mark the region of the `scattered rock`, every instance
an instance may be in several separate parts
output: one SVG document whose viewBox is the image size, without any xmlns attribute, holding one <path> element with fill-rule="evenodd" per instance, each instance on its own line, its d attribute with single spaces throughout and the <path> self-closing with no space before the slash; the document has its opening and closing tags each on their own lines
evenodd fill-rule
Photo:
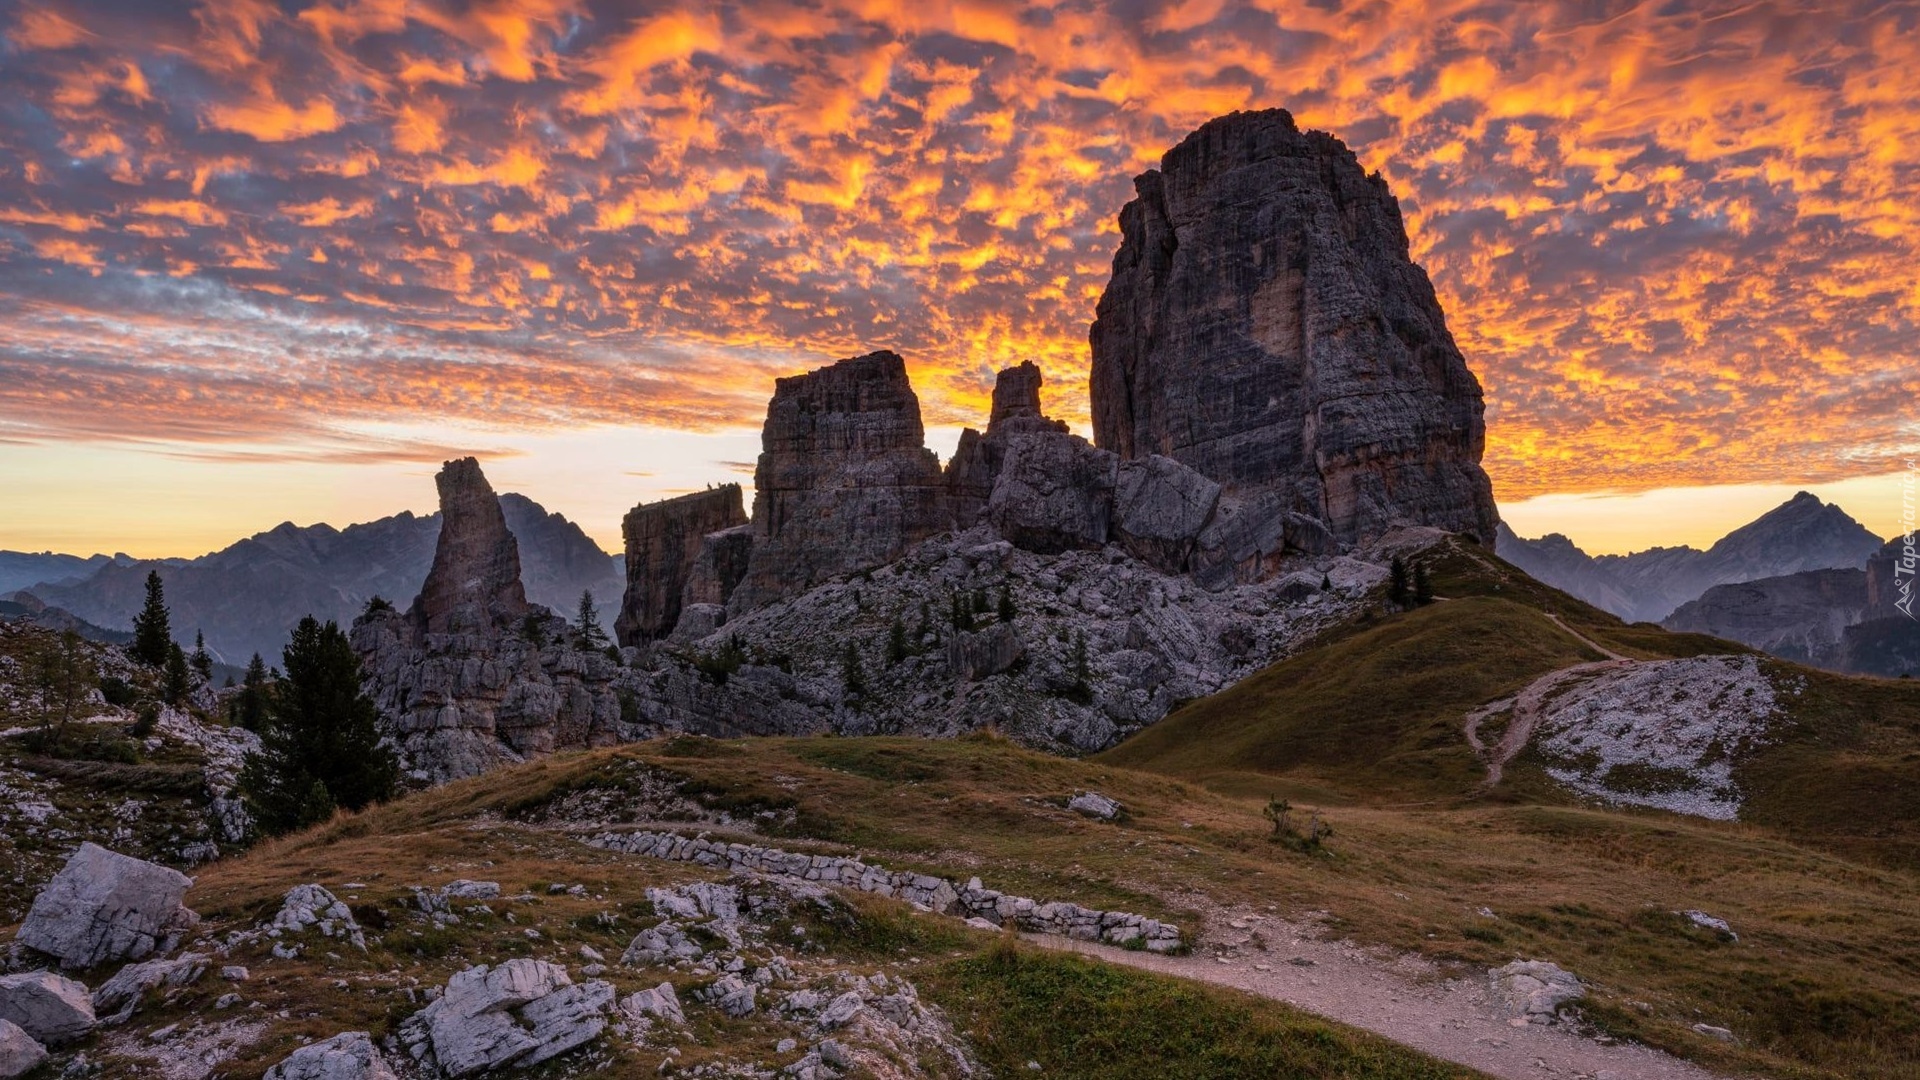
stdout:
<svg viewBox="0 0 1920 1080">
<path fill-rule="evenodd" d="M 439 998 L 401 1024 L 401 1038 L 415 1059 L 449 1077 L 462 1077 L 512 1064 L 525 1069 L 571 1050 L 597 1037 L 606 1025 L 605 1010 L 614 997 L 613 986 L 601 980 L 574 985 L 563 967 L 542 961 L 518 957 L 491 968 L 483 964 L 453 975 Z"/>
<path fill-rule="evenodd" d="M 1582 998 L 1586 990 L 1577 977 L 1552 963 L 1535 961 L 1516 961 L 1501 968 L 1489 970 L 1490 981 L 1496 998 L 1509 1015 L 1518 1020 L 1539 1023 L 1551 1022 L 1564 1004 Z"/>
<path fill-rule="evenodd" d="M 104 1024 L 119 1024 L 130 1018 L 147 992 L 164 987 L 183 987 L 197 981 L 208 968 L 208 957 L 197 953 L 186 953 L 174 959 L 159 959 L 126 966 L 92 993 L 92 1008 Z"/>
<path fill-rule="evenodd" d="M 1730 942 L 1738 942 L 1738 936 L 1731 928 L 1728 922 L 1699 910 L 1690 910 L 1681 912 L 1692 924 L 1714 931 Z"/>
<path fill-rule="evenodd" d="M 395 1076 L 366 1032 L 345 1032 L 323 1041 L 299 1048 L 265 1074 L 264 1080 L 395 1080 Z"/>
<path fill-rule="evenodd" d="M 180 903 L 192 880 L 175 870 L 83 843 L 64 867 L 37 896 L 15 940 L 59 960 L 63 967 L 81 969 L 112 961 L 145 957 L 161 946 L 169 934 L 196 920 Z"/>
<path fill-rule="evenodd" d="M 1703 1023 L 1697 1023 L 1691 1026 L 1693 1031 L 1704 1036 L 1724 1042 L 1731 1043 L 1737 1041 L 1734 1033 L 1729 1029 Z"/>
<path fill-rule="evenodd" d="M 328 890 L 317 884 L 302 884 L 289 891 L 270 926 L 273 930 L 298 933 L 310 927 L 317 927 L 325 937 L 339 936 L 362 951 L 367 950 L 364 936 L 347 905 L 339 900 Z"/>
<path fill-rule="evenodd" d="M 672 983 L 663 981 L 658 986 L 629 995 L 620 1001 L 620 1011 L 633 1018 L 649 1017 L 676 1025 L 685 1023 L 685 1017 L 679 1002 L 675 988 Z"/>
<path fill-rule="evenodd" d="M 1068 803 L 1068 809 L 1084 815 L 1102 820 L 1112 820 L 1120 814 L 1122 808 L 1118 802 L 1096 792 L 1089 791 L 1076 794 Z"/>
<path fill-rule="evenodd" d="M 0 1080 L 13 1080 L 32 1071 L 42 1064 L 48 1057 L 47 1049 L 12 1021 L 0 1019 Z"/>
<path fill-rule="evenodd" d="M 45 1044 L 57 1044 L 82 1036 L 95 1026 L 95 1013 L 87 988 L 81 983 L 52 972 L 37 971 L 0 976 L 0 1018 L 12 1022 L 38 1042 Z"/>
</svg>

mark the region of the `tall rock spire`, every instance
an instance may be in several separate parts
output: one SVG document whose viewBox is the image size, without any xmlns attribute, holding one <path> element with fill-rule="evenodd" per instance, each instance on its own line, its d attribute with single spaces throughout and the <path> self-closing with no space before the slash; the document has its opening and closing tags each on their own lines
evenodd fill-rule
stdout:
<svg viewBox="0 0 1920 1080">
<path fill-rule="evenodd" d="M 507 525 L 499 500 L 473 457 L 446 462 L 436 478 L 442 516 L 433 565 L 409 613 L 418 632 L 426 634 L 479 634 L 515 627 L 530 610 L 522 582 L 518 543 Z"/>
<path fill-rule="evenodd" d="M 1323 521 L 1338 539 L 1351 543 L 1399 523 L 1440 526 L 1491 542 L 1497 518 L 1488 478 L 1478 463 L 1485 447 L 1481 389 L 1454 342 L 1427 276 L 1412 260 L 1397 203 L 1382 177 L 1367 175 L 1347 146 L 1324 132 L 1302 132 L 1284 110 L 1226 115 L 1197 129 L 1136 181 L 1137 197 L 1121 211 L 1122 242 L 1092 328 L 1091 410 L 1097 444 L 1130 459 L 1165 454 L 1220 484 L 1226 497 L 1276 513 L 1295 512 Z"/>
</svg>

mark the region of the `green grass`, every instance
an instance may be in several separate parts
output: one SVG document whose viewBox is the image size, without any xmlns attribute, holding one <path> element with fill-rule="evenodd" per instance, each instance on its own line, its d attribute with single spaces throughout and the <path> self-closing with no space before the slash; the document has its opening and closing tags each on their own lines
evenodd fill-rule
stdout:
<svg viewBox="0 0 1920 1080">
<path fill-rule="evenodd" d="M 923 995 L 941 1005 L 959 1026 L 971 1033 L 982 1062 L 998 1076 L 1023 1076 L 1030 1061 L 1040 1063 L 1040 1075 L 1071 1080 L 1159 1080 L 1171 1076 L 1232 1080 L 1339 1077 L 1354 1080 L 1451 1080 L 1482 1075 L 1472 1070 L 1427 1058 L 1383 1039 L 1331 1025 L 1269 1000 L 1096 962 L 1077 956 L 1002 945 L 947 963 L 922 984 Z"/>
<path fill-rule="evenodd" d="M 1471 597 L 1441 602 L 1359 626 L 1330 643 L 1274 665 L 1220 693 L 1192 703 L 1094 760 L 1204 781 L 1235 774 L 1300 775 L 1334 782 L 1348 797 L 1396 801 L 1465 795 L 1481 781 L 1485 771 L 1461 736 L 1461 717 L 1484 702 L 1515 692 L 1539 676 L 1562 666 L 1601 658 L 1531 607 L 1500 597 Z"/>
</svg>

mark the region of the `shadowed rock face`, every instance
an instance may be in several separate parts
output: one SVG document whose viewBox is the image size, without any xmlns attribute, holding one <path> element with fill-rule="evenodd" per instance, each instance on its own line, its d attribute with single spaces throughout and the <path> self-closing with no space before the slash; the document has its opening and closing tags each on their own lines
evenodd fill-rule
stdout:
<svg viewBox="0 0 1920 1080">
<path fill-rule="evenodd" d="M 999 373 L 994 387 L 989 422 L 985 433 L 964 429 L 954 455 L 946 468 L 946 482 L 953 528 L 965 530 L 978 522 L 986 509 L 1005 461 L 1010 440 L 1019 434 L 1068 433 L 1068 426 L 1062 421 L 1046 418 L 1040 407 L 1041 370 L 1029 360 Z"/>
<path fill-rule="evenodd" d="M 1896 617 L 1915 618 L 1915 605 L 1912 599 L 1918 566 L 1904 534 L 1890 540 L 1869 558 L 1866 567 L 1866 620 Z"/>
<path fill-rule="evenodd" d="M 626 515 L 623 526 L 628 584 L 616 628 L 621 644 L 636 646 L 665 637 L 673 631 L 686 600 L 683 595 L 710 534 L 747 524 L 740 485 L 726 484 L 713 489 L 636 507 Z M 691 602 L 725 603 L 726 596 L 711 600 L 704 594 Z"/>
<path fill-rule="evenodd" d="M 446 462 L 436 478 L 443 520 L 431 569 L 410 613 L 417 628 L 424 634 L 482 633 L 515 625 L 530 611 L 521 578 L 518 542 L 509 530 L 498 499 L 474 457 Z"/>
<path fill-rule="evenodd" d="M 947 526 L 944 479 L 936 456 L 926 448 L 919 408 L 900 355 L 878 351 L 797 376 L 779 379 L 763 430 L 763 449 L 756 472 L 756 497 L 752 519 L 755 542 L 746 575 L 728 603 L 731 611 L 746 611 L 839 574 L 880 566 Z"/>
<path fill-rule="evenodd" d="M 1342 142 L 1321 132 L 1301 132 L 1286 111 L 1227 115 L 1198 129 L 1136 181 L 1137 198 L 1121 211 L 1122 242 L 1092 330 L 1091 408 L 1097 443 L 1127 459 L 1164 454 L 1219 483 L 1229 499 L 1280 494 L 1279 508 L 1320 519 L 1344 543 L 1379 534 L 1394 522 L 1436 526 L 1492 541 L 1497 518 L 1489 481 L 1479 464 L 1485 441 L 1481 390 L 1452 339 L 1426 273 L 1413 263 L 1396 201 L 1380 176 L 1368 176 Z"/>
</svg>

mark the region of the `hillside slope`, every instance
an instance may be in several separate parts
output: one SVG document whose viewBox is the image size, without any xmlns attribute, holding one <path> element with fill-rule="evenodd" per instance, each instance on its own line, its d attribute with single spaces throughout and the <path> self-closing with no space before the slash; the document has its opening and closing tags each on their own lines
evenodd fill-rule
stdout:
<svg viewBox="0 0 1920 1080">
<path fill-rule="evenodd" d="M 1537 582 L 1474 546 L 1449 539 L 1427 556 L 1440 600 L 1400 614 L 1368 613 L 1287 660 L 1177 712 L 1096 760 L 1183 777 L 1231 792 L 1300 791 L 1317 798 L 1370 804 L 1476 798 L 1662 806 L 1765 824 L 1882 859 L 1911 863 L 1920 853 L 1920 689 L 1909 682 L 1840 677 L 1760 656 L 1732 642 L 1629 624 Z M 1487 761 L 1470 745 L 1463 726 L 1477 712 L 1490 745 L 1507 733 L 1503 725 L 1540 725 L 1507 747 L 1511 766 L 1488 791 Z"/>
</svg>

